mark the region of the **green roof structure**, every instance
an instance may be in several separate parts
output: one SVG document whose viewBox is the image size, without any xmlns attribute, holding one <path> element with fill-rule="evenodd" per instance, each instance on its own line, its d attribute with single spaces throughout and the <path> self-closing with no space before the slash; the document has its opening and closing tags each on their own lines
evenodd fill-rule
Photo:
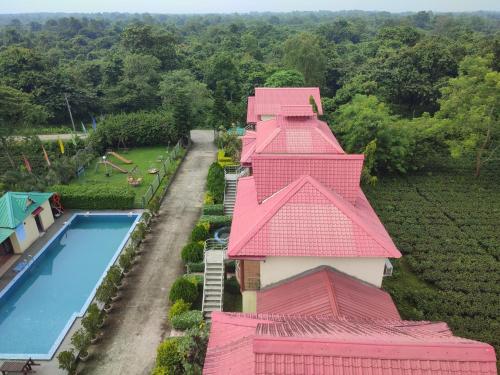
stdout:
<svg viewBox="0 0 500 375">
<path fill-rule="evenodd" d="M 0 238 L 5 236 L 8 230 L 13 230 L 29 216 L 34 211 L 39 207 L 53 195 L 53 193 L 29 192 L 6 192 L 0 199 Z"/>
</svg>

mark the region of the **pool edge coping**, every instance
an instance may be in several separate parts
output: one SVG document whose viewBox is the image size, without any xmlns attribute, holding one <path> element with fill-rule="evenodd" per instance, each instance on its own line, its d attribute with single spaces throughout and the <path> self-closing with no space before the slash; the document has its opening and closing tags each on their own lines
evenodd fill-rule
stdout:
<svg viewBox="0 0 500 375">
<path fill-rule="evenodd" d="M 80 311 L 72 314 L 64 327 L 54 342 L 48 353 L 21 353 L 17 354 L 5 353 L 0 353 L 0 360 L 9 360 L 26 359 L 31 358 L 37 360 L 52 360 L 57 350 L 64 340 L 66 336 L 77 319 L 83 317 L 88 308 L 94 299 L 96 292 L 106 275 L 111 266 L 115 264 L 130 238 L 131 234 L 143 216 L 143 209 L 138 212 L 89 212 L 80 212 L 74 213 L 52 237 L 29 262 L 3 289 L 0 293 L 0 300 L 4 296 L 29 269 L 34 262 L 41 256 L 54 241 L 74 220 L 78 216 L 86 217 L 91 216 L 136 216 L 130 227 L 109 262 L 106 266 L 100 278 L 99 278 Z"/>
</svg>

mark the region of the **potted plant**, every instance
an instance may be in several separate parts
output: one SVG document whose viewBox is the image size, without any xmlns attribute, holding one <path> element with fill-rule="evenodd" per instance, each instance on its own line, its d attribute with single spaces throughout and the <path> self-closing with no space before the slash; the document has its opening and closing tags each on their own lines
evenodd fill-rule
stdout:
<svg viewBox="0 0 500 375">
<path fill-rule="evenodd" d="M 97 290 L 96 295 L 96 299 L 104 305 L 104 311 L 107 313 L 111 312 L 112 306 L 110 302 L 111 297 L 114 295 L 114 285 L 113 285 L 106 279 L 104 279 L 104 280 L 101 284 Z"/>
<path fill-rule="evenodd" d="M 104 318 L 101 313 L 96 303 L 92 303 L 89 307 L 86 314 L 82 319 L 82 325 L 88 333 L 90 337 L 91 343 L 95 343 L 97 340 L 98 336 L 97 336 L 99 328 L 101 328 L 104 322 Z"/>
<path fill-rule="evenodd" d="M 57 357 L 58 360 L 58 364 L 59 368 L 66 371 L 68 375 L 72 375 L 76 374 L 76 358 L 73 349 L 69 350 L 68 350 L 60 352 Z"/>
<path fill-rule="evenodd" d="M 121 269 L 116 265 L 112 265 L 114 266 L 111 266 L 107 273 L 106 278 L 108 278 L 110 282 L 111 282 L 119 289 L 121 285 L 122 278 L 122 274 Z"/>
<path fill-rule="evenodd" d="M 90 344 L 90 336 L 84 328 L 80 328 L 80 329 L 76 331 L 73 335 L 71 339 L 72 344 L 78 352 L 78 356 L 80 360 L 85 361 L 88 359 L 89 355 L 88 348 Z"/>
<path fill-rule="evenodd" d="M 132 264 L 131 259 L 130 253 L 126 251 L 120 256 L 119 260 L 119 264 L 123 271 L 123 275 L 126 277 L 130 272 Z"/>
</svg>

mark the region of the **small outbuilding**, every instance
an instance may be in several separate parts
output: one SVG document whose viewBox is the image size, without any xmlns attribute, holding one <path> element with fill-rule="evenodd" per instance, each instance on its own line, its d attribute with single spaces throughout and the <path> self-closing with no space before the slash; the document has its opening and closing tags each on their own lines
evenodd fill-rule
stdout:
<svg viewBox="0 0 500 375">
<path fill-rule="evenodd" d="M 18 254 L 22 253 L 43 233 L 54 223 L 54 218 L 49 200 L 54 193 L 26 192 L 6 192 L 0 199 L 0 256 L 7 256 L 14 253 Z"/>
</svg>

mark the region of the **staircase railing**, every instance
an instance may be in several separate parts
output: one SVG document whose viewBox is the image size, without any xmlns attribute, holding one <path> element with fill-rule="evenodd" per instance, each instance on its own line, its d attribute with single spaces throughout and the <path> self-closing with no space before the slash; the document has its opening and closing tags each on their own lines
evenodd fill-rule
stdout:
<svg viewBox="0 0 500 375">
<path fill-rule="evenodd" d="M 216 262 L 220 261 L 222 268 L 221 275 L 222 279 L 219 291 L 219 305 L 222 311 L 223 307 L 224 281 L 223 282 L 224 274 L 224 260 L 226 259 L 227 247 L 227 240 L 222 242 L 218 241 L 214 239 L 209 239 L 205 241 L 204 250 L 205 250 L 204 257 L 205 270 L 204 273 L 204 283 L 202 305 L 202 309 L 204 313 L 205 311 L 207 284 L 206 284 L 208 279 L 207 276 L 208 269 L 209 257 L 214 257 Z M 216 256 L 221 256 L 218 260 Z"/>
</svg>

